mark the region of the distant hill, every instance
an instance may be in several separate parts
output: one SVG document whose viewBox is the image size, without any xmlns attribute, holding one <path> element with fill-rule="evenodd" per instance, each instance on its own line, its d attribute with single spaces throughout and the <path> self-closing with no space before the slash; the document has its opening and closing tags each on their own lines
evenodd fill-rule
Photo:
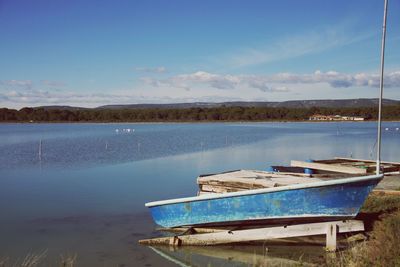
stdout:
<svg viewBox="0 0 400 267">
<path fill-rule="evenodd" d="M 345 99 L 341 100 L 310 100 L 275 102 L 234 102 L 212 103 L 205 102 L 191 103 L 161 104 L 108 105 L 95 108 L 86 108 L 66 106 L 44 106 L 40 108 L 23 108 L 19 110 L 0 108 L 0 122 L 198 122 L 245 121 L 308 121 L 310 116 L 317 114 L 322 115 L 333 115 L 362 117 L 366 120 L 376 120 L 378 113 L 377 99 Z M 400 120 L 400 101 L 384 99 L 383 120 Z"/>
<path fill-rule="evenodd" d="M 59 109 L 68 110 L 101 109 L 99 110 L 110 109 L 149 109 L 147 108 L 156 109 L 154 108 L 163 109 L 176 109 L 199 108 L 207 108 L 230 107 L 270 107 L 274 108 L 278 107 L 291 108 L 307 108 L 314 107 L 337 108 L 366 107 L 376 107 L 378 104 L 378 99 L 374 98 L 370 99 L 366 98 L 362 98 L 358 99 L 352 99 L 304 100 L 298 100 L 278 102 L 256 102 L 258 101 L 250 102 L 243 101 L 229 102 L 218 102 L 220 103 L 206 102 L 180 103 L 162 104 L 137 104 L 115 105 L 106 105 L 93 108 L 88 108 L 68 106 L 59 106 L 55 105 L 49 106 L 41 106 L 36 108 L 43 108 L 47 110 Z M 400 105 L 400 100 L 383 99 L 383 105 L 387 106 Z"/>
<path fill-rule="evenodd" d="M 34 108 L 42 108 L 46 110 L 56 110 L 54 109 L 63 110 L 72 110 L 70 111 L 77 110 L 81 110 L 88 109 L 90 108 L 79 107 L 59 105 L 53 105 L 49 106 L 39 106 Z"/>
<path fill-rule="evenodd" d="M 324 107 L 333 108 L 362 107 L 376 107 L 378 104 L 378 98 L 371 99 L 361 98 L 359 99 L 319 100 L 298 100 L 278 102 L 247 102 L 243 101 L 231 102 L 222 102 L 218 103 L 206 102 L 182 103 L 166 104 L 140 104 L 118 105 L 107 105 L 98 107 L 95 109 L 142 109 L 151 108 L 170 109 L 172 108 L 177 109 L 194 108 L 199 107 L 203 108 L 228 107 L 274 107 L 297 108 Z M 387 106 L 394 105 L 400 105 L 400 100 L 383 99 L 383 105 Z"/>
</svg>

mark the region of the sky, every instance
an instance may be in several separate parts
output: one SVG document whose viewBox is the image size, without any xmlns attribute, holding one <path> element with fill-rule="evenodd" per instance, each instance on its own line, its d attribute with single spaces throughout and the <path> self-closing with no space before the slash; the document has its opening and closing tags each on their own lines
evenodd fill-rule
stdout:
<svg viewBox="0 0 400 267">
<path fill-rule="evenodd" d="M 269 1 L 241 0 L 205 0 L 199 1 L 177 0 L 120 0 L 116 1 L 90 0 L 81 1 L 73 0 L 0 0 L 0 107 L 19 109 L 26 106 L 61 105 L 91 107 L 112 104 L 251 101 L 275 101 L 319 99 L 374 98 L 378 96 L 383 9 L 383 0 L 290 0 Z M 384 97 L 400 100 L 400 0 L 389 0 L 385 63 L 385 86 Z"/>
</svg>

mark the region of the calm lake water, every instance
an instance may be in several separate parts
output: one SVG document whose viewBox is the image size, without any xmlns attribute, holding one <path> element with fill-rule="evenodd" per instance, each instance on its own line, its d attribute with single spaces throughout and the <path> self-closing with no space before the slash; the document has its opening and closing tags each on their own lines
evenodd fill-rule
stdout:
<svg viewBox="0 0 400 267">
<path fill-rule="evenodd" d="M 59 261 L 60 255 L 77 255 L 78 266 L 175 266 L 179 260 L 182 266 L 246 266 L 254 262 L 262 252 L 259 247 L 221 247 L 217 249 L 184 249 L 176 251 L 161 251 L 137 245 L 137 240 L 158 235 L 149 213 L 144 206 L 144 202 L 195 195 L 197 190 L 195 178 L 200 174 L 217 172 L 235 169 L 266 169 L 271 165 L 288 165 L 291 159 L 300 160 L 326 158 L 337 156 L 371 159 L 375 158 L 376 140 L 376 123 L 365 122 L 361 123 L 223 123 L 201 124 L 0 124 L 0 257 L 9 257 L 13 262 L 31 252 L 47 251 L 46 263 L 48 267 Z M 383 137 L 382 160 L 400 161 L 400 122 L 383 123 Z M 271 261 L 283 258 L 287 260 L 305 258 L 320 251 L 320 247 L 287 249 L 273 246 L 269 251 Z M 170 260 L 164 259 L 169 254 Z"/>
</svg>

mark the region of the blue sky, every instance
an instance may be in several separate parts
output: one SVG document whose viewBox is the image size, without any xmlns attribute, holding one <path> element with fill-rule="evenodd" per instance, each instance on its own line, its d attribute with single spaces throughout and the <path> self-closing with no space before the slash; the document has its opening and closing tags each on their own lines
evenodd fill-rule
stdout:
<svg viewBox="0 0 400 267">
<path fill-rule="evenodd" d="M 383 0 L 359 1 L 322 1 L 318 0 L 290 1 L 225 1 L 221 0 L 205 1 L 148 0 L 138 1 L 108 1 L 0 0 L 0 107 L 19 108 L 26 106 L 53 105 L 69 105 L 91 107 L 108 104 L 193 102 L 198 101 L 279 101 L 301 99 L 329 99 L 374 97 L 378 95 L 380 44 L 383 9 Z M 390 0 L 389 5 L 386 59 L 385 98 L 400 99 L 400 23 L 400 0 Z"/>
</svg>

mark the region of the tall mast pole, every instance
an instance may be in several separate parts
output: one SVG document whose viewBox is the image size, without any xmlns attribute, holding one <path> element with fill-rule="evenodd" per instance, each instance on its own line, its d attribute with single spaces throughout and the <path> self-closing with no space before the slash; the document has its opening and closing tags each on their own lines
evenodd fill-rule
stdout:
<svg viewBox="0 0 400 267">
<path fill-rule="evenodd" d="M 384 0 L 384 11 L 383 24 L 382 31 L 381 52 L 381 63 L 380 84 L 380 90 L 379 101 L 378 122 L 378 136 L 377 145 L 376 174 L 380 174 L 381 153 L 381 128 L 382 106 L 383 89 L 384 69 L 384 56 L 385 48 L 386 28 L 387 12 L 388 0 Z"/>
</svg>

